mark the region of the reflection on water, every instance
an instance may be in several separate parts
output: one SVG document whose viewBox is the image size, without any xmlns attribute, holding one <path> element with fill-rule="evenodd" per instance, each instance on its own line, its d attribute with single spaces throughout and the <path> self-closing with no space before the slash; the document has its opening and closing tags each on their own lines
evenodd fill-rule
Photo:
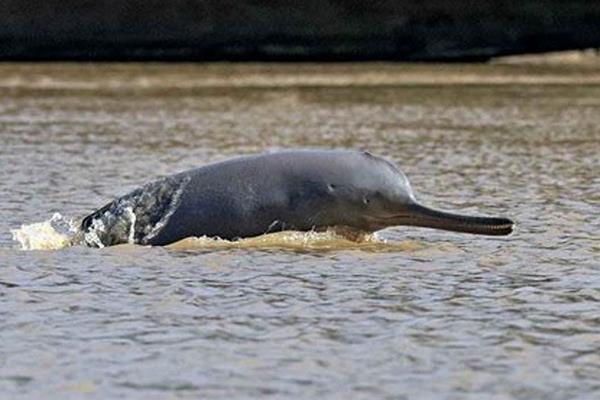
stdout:
<svg viewBox="0 0 600 400">
<path fill-rule="evenodd" d="M 295 65 L 4 65 L 0 66 L 0 200 L 0 393 L 7 398 L 87 397 L 96 398 L 244 397 L 367 398 L 594 398 L 600 394 L 599 235 L 600 179 L 597 175 L 600 146 L 600 73 L 595 69 L 511 66 Z M 379 233 L 379 239 L 356 244 L 328 234 L 285 234 L 259 238 L 237 245 L 199 239 L 164 248 L 125 246 L 100 250 L 76 246 L 54 251 L 18 251 L 10 231 L 26 224 L 48 220 L 55 213 L 75 219 L 150 179 L 234 155 L 289 147 L 344 147 L 368 149 L 401 165 L 419 198 L 430 205 L 466 213 L 504 214 L 518 221 L 517 232 L 508 238 L 482 237 L 411 228 L 392 228 Z"/>
</svg>

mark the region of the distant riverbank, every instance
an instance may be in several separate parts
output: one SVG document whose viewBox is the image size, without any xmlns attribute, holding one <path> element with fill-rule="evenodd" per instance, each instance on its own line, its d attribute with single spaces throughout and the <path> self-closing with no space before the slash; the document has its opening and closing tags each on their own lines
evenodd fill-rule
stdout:
<svg viewBox="0 0 600 400">
<path fill-rule="evenodd" d="M 481 62 L 500 56 L 593 48 L 600 48 L 600 2 L 548 0 L 511 2 L 458 0 L 451 2 L 440 0 L 427 0 L 420 2 L 385 0 L 374 2 L 356 2 L 345 0 L 322 0 L 262 2 L 242 0 L 172 0 L 168 2 L 152 2 L 137 0 L 80 2 L 75 0 L 4 0 L 0 9 L 0 60 L 43 61 L 70 60 L 87 61 L 374 61 Z"/>
</svg>

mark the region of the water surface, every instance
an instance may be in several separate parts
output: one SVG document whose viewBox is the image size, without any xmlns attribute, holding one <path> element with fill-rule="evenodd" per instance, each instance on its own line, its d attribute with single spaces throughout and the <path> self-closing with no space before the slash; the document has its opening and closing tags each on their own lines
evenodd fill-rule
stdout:
<svg viewBox="0 0 600 400">
<path fill-rule="evenodd" d="M 296 398 L 585 399 L 600 396 L 600 176 L 600 72 L 596 67 L 494 65 L 412 66 L 383 64 L 341 65 L 236 65 L 2 64 L 0 72 L 0 398 L 106 398 L 151 399 L 180 398 Z M 46 221 L 55 213 L 75 219 L 150 179 L 232 156 L 291 147 L 364 148 L 398 163 L 410 178 L 418 198 L 427 204 L 456 212 L 507 215 L 519 223 L 511 237 L 485 237 L 401 227 L 380 232 L 381 243 L 355 245 L 337 238 L 294 235 L 239 245 L 198 244 L 167 249 L 124 246 L 100 250 L 74 246 L 52 251 L 21 251 L 10 232 L 24 224 Z"/>
</svg>

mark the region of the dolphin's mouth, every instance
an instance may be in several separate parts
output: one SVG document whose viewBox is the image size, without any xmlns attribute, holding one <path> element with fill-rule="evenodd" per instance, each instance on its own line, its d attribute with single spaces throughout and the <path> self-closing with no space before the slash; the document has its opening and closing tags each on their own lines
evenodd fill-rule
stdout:
<svg viewBox="0 0 600 400">
<path fill-rule="evenodd" d="M 450 213 L 436 210 L 417 204 L 413 204 L 407 207 L 404 213 L 393 216 L 387 219 L 395 225 L 402 225 L 423 227 L 475 234 L 492 235 L 498 236 L 512 233 L 515 223 L 511 220 L 506 218 L 496 217 L 470 216 Z"/>
</svg>

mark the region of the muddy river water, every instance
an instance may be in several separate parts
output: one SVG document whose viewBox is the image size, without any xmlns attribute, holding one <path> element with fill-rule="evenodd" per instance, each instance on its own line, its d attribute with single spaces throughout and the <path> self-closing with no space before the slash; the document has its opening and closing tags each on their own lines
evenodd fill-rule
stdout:
<svg viewBox="0 0 600 400">
<path fill-rule="evenodd" d="M 508 399 L 587 399 L 600 397 L 600 71 L 593 66 L 455 65 L 236 65 L 2 64 L 0 76 L 0 398 L 169 399 L 173 398 Z M 196 240 L 169 249 L 126 245 L 102 250 L 63 244 L 51 235 L 50 220 L 65 225 L 148 180 L 235 155 L 300 147 L 367 149 L 400 165 L 410 179 L 418 199 L 428 205 L 464 213 L 504 215 L 517 221 L 517 231 L 509 237 L 485 237 L 398 226 L 379 233 L 377 241 L 356 244 L 331 235 L 289 233 L 234 243 Z"/>
</svg>

